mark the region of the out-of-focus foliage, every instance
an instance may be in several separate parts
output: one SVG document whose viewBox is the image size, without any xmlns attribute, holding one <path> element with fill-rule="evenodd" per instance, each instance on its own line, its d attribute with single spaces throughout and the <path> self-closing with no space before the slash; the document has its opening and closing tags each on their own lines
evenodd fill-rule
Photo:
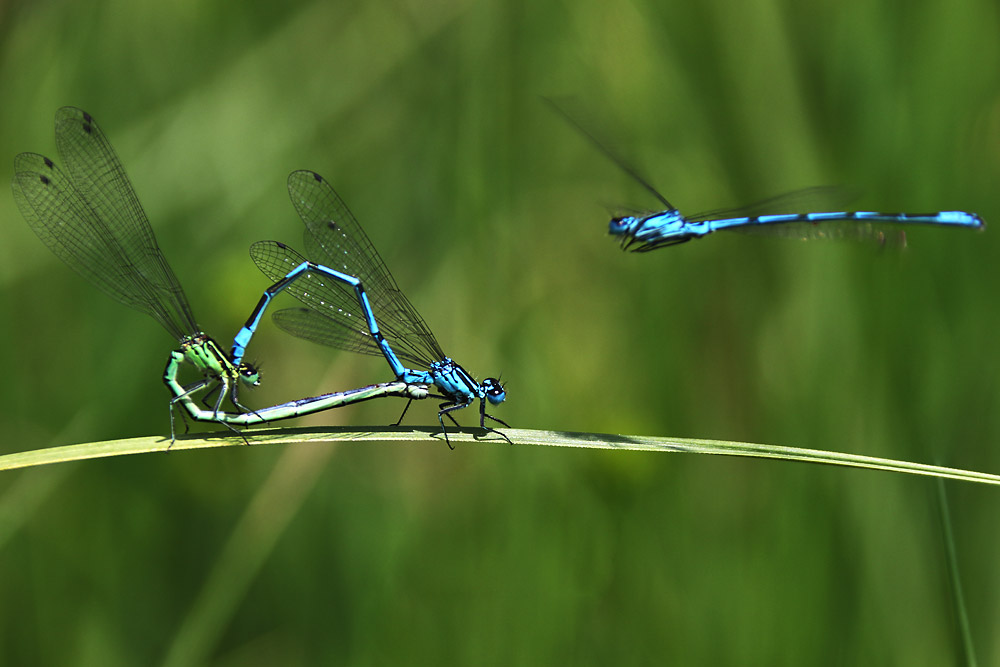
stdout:
<svg viewBox="0 0 1000 667">
<path fill-rule="evenodd" d="M 997 4 L 983 0 L 888 2 L 493 2 L 79 3 L 53 0 L 0 6 L 0 157 L 31 150 L 55 157 L 51 117 L 68 103 L 92 112 L 112 140 L 205 330 L 224 341 L 239 328 L 266 282 L 246 256 L 250 242 L 268 237 L 301 245 L 301 227 L 283 189 L 288 171 L 311 167 L 335 183 L 448 353 L 480 377 L 503 373 L 510 399 L 495 414 L 519 427 L 729 439 L 860 453 L 999 471 L 1000 281 L 1000 67 Z M 126 458 L 5 474 L 0 481 L 0 656 L 2 664 L 626 664 L 947 664 L 959 651 L 931 482 L 881 474 L 756 461 L 481 446 L 453 451 L 437 446 L 264 447 Z M 168 432 L 166 392 L 158 381 L 173 341 L 152 321 L 113 302 L 62 265 L 32 234 L 8 196 L 0 196 L 0 333 L 5 381 L 0 392 L 1 451 Z M 542 96 L 570 95 L 676 205 L 689 212 L 738 204 L 813 184 L 846 184 L 865 191 L 857 207 L 890 211 L 972 210 L 994 225 L 984 233 L 917 229 L 902 254 L 864 246 L 724 236 L 640 256 L 622 254 L 605 234 L 609 206 L 651 207 L 656 202 L 539 102 Z M 384 361 L 325 350 L 291 338 L 267 324 L 249 353 L 264 366 L 264 387 L 246 400 L 258 405 L 390 379 Z M 994 489 L 951 485 L 951 510 L 973 634 L 983 664 L 997 661 L 997 495 Z M 387 424 L 397 419 L 402 403 L 383 401 L 312 417 L 311 423 Z M 413 405 L 408 423 L 436 423 L 432 405 Z"/>
</svg>

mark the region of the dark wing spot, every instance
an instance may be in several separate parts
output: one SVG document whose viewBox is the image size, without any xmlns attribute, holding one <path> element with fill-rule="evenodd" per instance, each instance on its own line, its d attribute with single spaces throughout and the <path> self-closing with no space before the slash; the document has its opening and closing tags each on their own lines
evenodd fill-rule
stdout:
<svg viewBox="0 0 1000 667">
<path fill-rule="evenodd" d="M 322 176 L 314 172 L 313 171 L 313 176 L 316 181 L 318 182 L 322 182 L 323 180 Z"/>
<path fill-rule="evenodd" d="M 44 175 L 40 175 L 39 177 L 42 184 L 47 186 L 51 183 L 50 179 L 46 176 Z"/>
<path fill-rule="evenodd" d="M 287 245 L 281 242 L 275 242 L 275 243 L 279 248 L 283 249 L 287 249 L 288 247 Z"/>
<path fill-rule="evenodd" d="M 46 157 L 43 157 L 43 160 L 46 166 L 46 167 L 51 168 L 50 169 L 54 167 L 54 165 L 53 161 Z"/>
</svg>

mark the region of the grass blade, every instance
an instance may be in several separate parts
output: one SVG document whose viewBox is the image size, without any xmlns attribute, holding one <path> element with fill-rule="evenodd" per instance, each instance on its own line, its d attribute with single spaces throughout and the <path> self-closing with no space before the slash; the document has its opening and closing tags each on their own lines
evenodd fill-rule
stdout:
<svg viewBox="0 0 1000 667">
<path fill-rule="evenodd" d="M 811 449 L 728 441 L 513 429 L 504 429 L 514 444 L 672 453 L 694 453 L 796 461 L 926 476 L 970 482 L 1000 485 L 1000 476 L 991 474 L 906 461 Z M 28 451 L 0 456 L 0 471 L 65 462 L 143 453 L 187 450 L 231 446 L 245 446 L 240 437 L 229 434 L 211 435 L 198 434 L 178 437 L 172 446 L 168 437 L 156 436 L 88 443 Z M 272 428 L 243 432 L 252 445 L 351 442 L 443 442 L 438 428 L 384 427 L 373 429 L 345 427 L 323 428 Z M 448 431 L 453 442 L 488 444 L 503 443 L 498 437 L 476 438 L 480 430 Z"/>
</svg>

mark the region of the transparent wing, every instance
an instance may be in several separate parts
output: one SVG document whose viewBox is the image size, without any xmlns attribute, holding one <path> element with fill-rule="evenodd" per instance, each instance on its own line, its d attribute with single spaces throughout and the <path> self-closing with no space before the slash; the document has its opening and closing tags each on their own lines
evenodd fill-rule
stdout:
<svg viewBox="0 0 1000 667">
<path fill-rule="evenodd" d="M 88 113 L 73 107 L 63 107 L 56 112 L 55 135 L 57 148 L 77 189 L 105 224 L 104 229 L 111 234 L 110 242 L 121 248 L 129 274 L 133 276 L 135 285 L 145 293 L 154 318 L 175 334 L 197 334 L 199 330 L 179 282 L 160 249 L 148 220 L 121 162 L 106 136 L 96 122 Z"/>
<path fill-rule="evenodd" d="M 117 301 L 150 315 L 178 339 L 199 331 L 181 287 L 158 247 L 155 237 L 121 164 L 106 138 L 91 117 L 79 109 L 64 106 L 56 115 L 56 144 L 68 167 L 65 173 L 49 159 L 33 153 L 22 153 L 15 158 L 15 173 L 12 185 L 15 201 L 34 232 L 58 257 Z"/>
<path fill-rule="evenodd" d="M 543 98 L 553 111 L 559 115 L 597 148 L 602 153 L 624 172 L 632 178 L 651 194 L 669 210 L 675 209 L 671 203 L 631 164 L 622 157 L 619 152 L 610 148 L 609 142 L 599 140 L 594 132 L 590 130 L 575 118 L 581 115 L 578 110 L 573 116 L 562 107 L 568 102 L 563 99 L 563 106 L 548 98 Z"/>
<path fill-rule="evenodd" d="M 819 220 L 794 220 L 744 224 L 725 228 L 727 230 L 750 235 L 763 235 L 803 240 L 830 240 L 875 241 L 884 246 L 893 247 L 906 247 L 906 235 L 898 226 L 887 220 L 875 221 L 853 219 L 850 212 L 842 211 L 844 217 Z M 784 214 L 804 214 L 811 210 L 829 211 L 844 208 L 860 196 L 859 191 L 839 186 L 816 186 L 779 195 L 744 206 L 731 209 L 723 209 L 700 213 L 687 219 L 693 222 L 745 217 L 753 219 L 760 216 Z"/>
<path fill-rule="evenodd" d="M 312 342 L 351 352 L 381 357 L 382 353 L 368 333 L 349 328 L 343 324 L 342 320 L 330 317 L 318 311 L 305 308 L 291 308 L 277 311 L 272 318 L 276 325 L 287 333 Z"/>
<path fill-rule="evenodd" d="M 292 309 L 280 311 L 273 316 L 274 321 L 288 333 L 308 340 L 348 351 L 376 355 L 382 354 L 369 332 L 365 316 L 352 287 L 338 280 L 308 272 L 285 290 L 307 305 L 311 309 Z M 250 251 L 251 257 L 260 270 L 274 282 L 284 277 L 293 269 L 306 261 L 306 257 L 283 243 L 272 241 L 261 241 L 253 244 Z M 291 315 L 300 311 L 307 314 Z"/>
<path fill-rule="evenodd" d="M 288 178 L 288 188 L 292 202 L 306 226 L 306 254 L 312 261 L 360 279 L 382 333 L 399 358 L 424 368 L 444 358 L 444 353 L 423 319 L 401 291 L 375 248 L 349 209 L 326 180 L 312 171 L 295 171 Z M 336 320 L 342 317 L 336 310 L 306 304 Z M 303 290 L 294 285 L 288 289 L 302 300 Z"/>
<path fill-rule="evenodd" d="M 891 223 L 846 219 L 814 221 L 795 221 L 748 225 L 731 228 L 731 231 L 749 235 L 764 235 L 773 237 L 807 241 L 814 240 L 831 240 L 876 242 L 882 246 L 893 248 L 902 248 L 906 246 L 906 232 Z"/>
<path fill-rule="evenodd" d="M 842 208 L 858 198 L 860 194 L 852 189 L 839 186 L 814 186 L 778 195 L 740 207 L 712 210 L 685 217 L 688 221 L 695 222 L 716 219 L 744 217 L 753 217 L 769 214 L 802 213 L 818 205 L 827 210 L 834 210 Z"/>
</svg>

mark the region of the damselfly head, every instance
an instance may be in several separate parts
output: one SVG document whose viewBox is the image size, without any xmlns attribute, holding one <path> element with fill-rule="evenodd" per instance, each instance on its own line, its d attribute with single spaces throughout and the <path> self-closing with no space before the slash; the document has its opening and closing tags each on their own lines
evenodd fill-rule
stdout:
<svg viewBox="0 0 1000 667">
<path fill-rule="evenodd" d="M 505 389 L 498 379 L 494 378 L 487 378 L 483 381 L 481 386 L 485 394 L 485 397 L 491 405 L 498 405 L 504 401 L 506 397 Z"/>
<path fill-rule="evenodd" d="M 260 382 L 260 372 L 258 368 L 251 364 L 244 362 L 238 365 L 237 371 L 241 381 L 250 386 L 259 386 Z"/>
<path fill-rule="evenodd" d="M 609 232 L 611 235 L 620 236 L 629 232 L 629 231 L 635 224 L 638 219 L 634 216 L 621 216 L 612 219 L 609 224 Z"/>
</svg>

